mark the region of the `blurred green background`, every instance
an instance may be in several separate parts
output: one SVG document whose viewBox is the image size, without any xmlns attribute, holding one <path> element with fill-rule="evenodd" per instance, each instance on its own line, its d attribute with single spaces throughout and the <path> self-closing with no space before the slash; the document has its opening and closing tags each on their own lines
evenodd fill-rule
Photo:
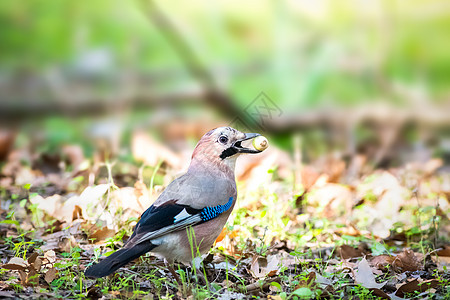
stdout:
<svg viewBox="0 0 450 300">
<path fill-rule="evenodd" d="M 444 156 L 449 153 L 450 71 L 450 3 L 444 0 L 402 1 L 203 1 L 132 1 L 128 0 L 62 1 L 31 0 L 26 2 L 3 0 L 0 4 L 0 114 L 2 127 L 33 135 L 33 130 L 52 132 L 57 144 L 84 137 L 90 119 L 109 116 L 130 130 L 138 123 L 140 127 L 156 128 L 158 124 L 184 119 L 188 122 L 223 125 L 230 124 L 237 118 L 249 127 L 271 135 L 281 147 L 290 148 L 292 134 L 301 131 L 306 137 L 311 136 L 351 153 L 361 150 L 366 142 L 376 140 L 375 147 L 382 147 L 390 139 L 404 138 L 415 147 L 432 146 L 434 152 Z M 262 91 L 270 102 L 259 110 L 260 118 L 247 112 L 248 105 L 253 105 Z M 398 128 L 394 138 L 381 136 L 391 128 Z M 277 108 L 273 115 L 267 116 L 269 105 Z"/>
</svg>

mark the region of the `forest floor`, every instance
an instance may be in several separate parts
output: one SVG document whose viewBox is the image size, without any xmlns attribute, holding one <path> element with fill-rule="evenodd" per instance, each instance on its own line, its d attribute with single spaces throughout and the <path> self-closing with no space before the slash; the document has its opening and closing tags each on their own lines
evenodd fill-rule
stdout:
<svg viewBox="0 0 450 300">
<path fill-rule="evenodd" d="M 95 279 L 84 278 L 84 269 L 123 245 L 140 215 L 156 198 L 167 184 L 176 177 L 178 171 L 165 161 L 152 166 L 116 159 L 111 163 L 101 163 L 93 157 L 87 159 L 79 147 L 71 145 L 56 153 L 35 153 L 22 149 L 14 150 L 3 164 L 0 179 L 0 297 L 15 299 L 65 298 L 118 299 L 371 299 L 450 299 L 450 220 L 450 176 L 438 158 L 420 164 L 415 162 L 389 169 L 375 169 L 360 163 L 358 168 L 339 159 L 327 158 L 315 164 L 303 164 L 292 170 L 292 163 L 280 149 L 269 152 L 256 163 L 247 163 L 238 175 L 238 203 L 221 235 L 210 252 L 196 268 L 183 265 L 174 265 L 182 283 L 176 281 L 161 259 L 149 254 L 134 261 L 107 278 Z"/>
</svg>

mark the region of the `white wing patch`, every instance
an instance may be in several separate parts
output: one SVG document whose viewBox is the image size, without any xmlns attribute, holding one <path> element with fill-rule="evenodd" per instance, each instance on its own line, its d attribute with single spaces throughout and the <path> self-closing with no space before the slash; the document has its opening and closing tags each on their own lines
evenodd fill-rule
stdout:
<svg viewBox="0 0 450 300">
<path fill-rule="evenodd" d="M 186 209 L 183 209 L 179 214 L 174 217 L 174 223 L 176 223 L 182 220 L 192 216 L 192 215 L 187 212 Z"/>
</svg>

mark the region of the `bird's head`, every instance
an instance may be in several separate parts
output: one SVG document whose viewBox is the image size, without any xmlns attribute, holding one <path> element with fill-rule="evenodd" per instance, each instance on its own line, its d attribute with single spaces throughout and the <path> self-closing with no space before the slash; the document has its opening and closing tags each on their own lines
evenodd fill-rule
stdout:
<svg viewBox="0 0 450 300">
<path fill-rule="evenodd" d="M 260 153 L 262 151 L 242 146 L 242 142 L 261 135 L 257 133 L 243 133 L 231 127 L 219 127 L 207 132 L 199 141 L 193 153 L 191 166 L 197 163 L 215 163 L 218 167 L 225 168 L 229 168 L 233 172 L 236 159 L 240 154 L 247 153 Z"/>
</svg>

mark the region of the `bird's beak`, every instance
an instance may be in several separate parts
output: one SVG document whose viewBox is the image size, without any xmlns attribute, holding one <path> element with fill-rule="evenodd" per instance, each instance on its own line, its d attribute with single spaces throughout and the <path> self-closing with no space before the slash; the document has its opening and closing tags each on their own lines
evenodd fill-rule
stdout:
<svg viewBox="0 0 450 300">
<path fill-rule="evenodd" d="M 261 135 L 257 133 L 244 133 L 245 137 L 236 141 L 232 146 L 238 153 L 258 153 L 262 152 L 262 151 L 254 149 L 248 148 L 243 147 L 241 144 L 243 141 L 255 138 L 256 137 Z"/>
</svg>

